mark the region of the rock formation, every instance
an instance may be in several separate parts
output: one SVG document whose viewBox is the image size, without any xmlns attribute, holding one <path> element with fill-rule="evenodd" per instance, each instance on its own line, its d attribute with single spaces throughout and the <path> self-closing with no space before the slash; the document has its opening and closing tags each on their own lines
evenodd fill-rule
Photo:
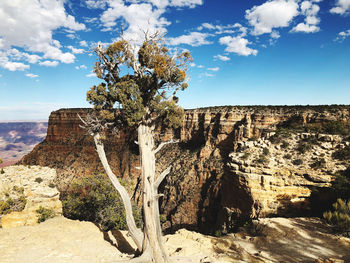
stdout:
<svg viewBox="0 0 350 263">
<path fill-rule="evenodd" d="M 18 166 L 10 166 L 3 169 L 4 173 L 0 177 L 0 200 L 3 201 L 10 199 L 12 203 L 16 203 L 16 200 L 21 200 L 24 206 L 23 210 L 21 209 L 13 209 L 21 211 L 14 211 L 1 216 L 1 224 L 4 229 L 21 226 L 37 224 L 38 218 L 38 214 L 36 211 L 41 207 L 53 210 L 57 215 L 62 214 L 62 205 L 59 199 L 59 193 L 53 182 L 56 176 L 55 170 L 51 168 L 35 166 L 29 167 L 20 165 Z"/>
<path fill-rule="evenodd" d="M 265 106 L 246 107 L 221 107 L 186 110 L 183 126 L 176 130 L 168 130 L 158 127 L 158 138 L 164 141 L 174 137 L 180 138 L 180 143 L 166 146 L 158 155 L 158 173 L 172 164 L 172 171 L 160 187 L 165 196 L 161 201 L 161 212 L 166 215 L 167 220 L 163 225 L 164 229 L 174 231 L 183 227 L 208 233 L 213 233 L 217 230 L 225 231 L 242 218 L 256 215 L 265 216 L 286 213 L 307 207 L 307 200 L 312 186 L 327 187 L 332 179 L 332 173 L 338 169 L 343 169 L 345 165 L 333 165 L 329 155 L 338 147 L 344 147 L 347 139 L 343 136 L 339 136 L 339 142 L 329 141 L 320 146 L 320 150 L 315 148 L 311 152 L 327 153 L 329 169 L 313 169 L 305 164 L 303 170 L 289 162 L 282 161 L 282 157 L 274 157 L 281 145 L 273 145 L 268 141 L 278 126 L 293 121 L 302 124 L 322 125 L 330 121 L 350 122 L 350 106 L 297 106 L 293 107 Z M 102 170 L 91 137 L 85 134 L 83 129 L 79 128 L 80 122 L 77 113 L 84 118 L 90 109 L 63 109 L 51 113 L 47 137 L 41 144 L 37 145 L 33 151 L 22 159 L 21 163 L 26 164 L 56 167 L 58 175 L 56 181 L 61 192 L 72 178 Z M 108 158 L 114 171 L 118 176 L 131 179 L 136 187 L 138 182 L 139 166 L 138 148 L 134 143 L 134 133 L 124 130 L 118 136 L 107 133 L 105 146 Z M 267 147 L 270 151 L 269 164 L 256 164 L 252 161 Z M 302 135 L 295 133 L 290 142 L 290 151 L 294 151 L 294 146 Z M 250 148 L 251 157 L 246 160 L 239 159 L 244 153 L 244 148 Z"/>
</svg>

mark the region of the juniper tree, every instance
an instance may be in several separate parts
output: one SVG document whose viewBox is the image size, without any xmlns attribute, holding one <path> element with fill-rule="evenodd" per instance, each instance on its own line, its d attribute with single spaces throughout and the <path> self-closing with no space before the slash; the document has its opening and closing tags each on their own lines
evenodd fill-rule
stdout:
<svg viewBox="0 0 350 263">
<path fill-rule="evenodd" d="M 145 35 L 144 43 L 138 49 L 125 39 L 118 40 L 105 49 L 99 45 L 95 50 L 98 60 L 95 65 L 94 70 L 98 78 L 102 79 L 101 83 L 92 87 L 87 93 L 87 101 L 91 103 L 98 114 L 97 117 L 89 117 L 83 121 L 89 132 L 93 135 L 96 149 L 106 172 L 113 184 L 120 194 L 126 210 L 126 219 L 129 231 L 142 255 L 138 258 L 133 261 L 144 262 L 148 260 L 154 262 L 170 262 L 163 246 L 161 228 L 159 217 L 158 188 L 162 181 L 170 171 L 171 165 L 156 178 L 155 174 L 156 154 L 165 144 L 173 142 L 155 142 L 155 127 L 160 124 L 170 127 L 177 127 L 182 124 L 183 109 L 178 106 L 177 92 L 187 88 L 186 78 L 187 66 L 191 58 L 189 52 L 184 52 L 172 55 L 157 34 L 151 36 Z M 123 127 L 130 127 L 137 130 L 137 140 L 141 161 L 141 171 L 143 214 L 143 232 L 137 228 L 132 213 L 132 208 L 129 195 L 113 173 L 108 163 L 101 138 L 101 133 L 108 128 L 120 129 Z"/>
</svg>

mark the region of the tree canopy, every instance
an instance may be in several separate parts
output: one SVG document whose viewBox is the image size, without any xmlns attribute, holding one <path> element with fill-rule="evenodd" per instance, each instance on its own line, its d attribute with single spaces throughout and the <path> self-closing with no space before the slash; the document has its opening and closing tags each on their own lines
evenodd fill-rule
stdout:
<svg viewBox="0 0 350 263">
<path fill-rule="evenodd" d="M 178 100 L 176 93 L 187 88 L 186 78 L 187 64 L 192 59 L 189 52 L 185 51 L 171 56 L 168 48 L 163 44 L 160 38 L 156 35 L 151 37 L 146 37 L 144 42 L 136 53 L 137 47 L 133 46 L 127 41 L 123 39 L 115 42 L 105 49 L 99 46 L 95 49 L 98 56 L 98 60 L 95 65 L 94 70 L 98 78 L 105 80 L 98 85 L 94 85 L 87 93 L 87 99 L 99 113 L 100 117 L 107 121 L 114 121 L 114 124 L 121 124 L 129 126 L 137 126 L 142 123 L 149 125 L 154 124 L 161 119 L 162 123 L 170 127 L 178 127 L 181 123 L 184 110 L 177 105 Z M 120 109 L 120 111 L 115 111 L 115 109 Z"/>
</svg>

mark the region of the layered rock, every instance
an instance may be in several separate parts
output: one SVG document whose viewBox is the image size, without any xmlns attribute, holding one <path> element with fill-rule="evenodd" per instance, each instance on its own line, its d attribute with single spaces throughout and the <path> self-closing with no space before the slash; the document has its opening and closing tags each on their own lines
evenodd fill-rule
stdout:
<svg viewBox="0 0 350 263">
<path fill-rule="evenodd" d="M 350 121 L 349 106 L 301 107 L 250 107 L 221 107 L 186 110 L 183 126 L 176 130 L 167 130 L 158 126 L 157 138 L 164 141 L 174 137 L 179 138 L 181 143 L 166 146 L 157 156 L 157 169 L 159 173 L 171 164 L 173 169 L 161 186 L 161 190 L 165 195 L 161 202 L 161 212 L 168 216 L 163 228 L 173 231 L 182 227 L 199 230 L 206 233 L 212 233 L 230 219 L 232 215 L 249 216 L 259 209 L 261 216 L 278 213 L 291 204 L 283 200 L 305 199 L 309 194 L 312 183 L 303 183 L 307 179 L 293 176 L 293 171 L 278 167 L 261 179 L 268 169 L 262 167 L 253 172 L 250 168 L 240 164 L 234 170 L 231 152 L 239 151 L 241 143 L 252 139 L 269 138 L 278 125 L 295 119 L 303 123 L 321 124 L 331 120 Z M 57 182 L 61 191 L 75 177 L 103 170 L 94 148 L 92 140 L 79 126 L 81 124 L 78 115 L 85 117 L 89 109 L 65 109 L 52 112 L 49 121 L 47 138 L 20 162 L 24 163 L 55 167 L 58 173 Z M 118 176 L 132 179 L 137 186 L 139 172 L 138 146 L 134 144 L 135 134 L 127 131 L 122 131 L 117 135 L 108 135 L 105 144 L 107 156 L 114 171 Z M 320 177 L 325 186 L 329 185 L 329 175 L 324 176 L 324 172 L 316 172 L 316 177 Z M 276 178 L 274 182 L 276 190 L 271 188 L 268 178 Z M 265 204 L 265 210 L 260 207 Z M 287 180 L 289 185 L 283 184 Z"/>
<path fill-rule="evenodd" d="M 41 207 L 51 209 L 57 215 L 62 214 L 62 204 L 59 198 L 59 192 L 53 183 L 56 176 L 56 172 L 53 168 L 35 166 L 29 167 L 21 165 L 17 166 L 4 167 L 4 173 L 0 176 L 0 190 L 1 188 L 0 199 L 3 201 L 10 199 L 15 201 L 20 199 L 25 205 L 24 209 L 20 211 L 15 211 L 1 216 L 1 224 L 3 229 L 28 225 L 33 225 L 37 224 L 38 218 L 38 214 L 36 211 Z"/>
</svg>

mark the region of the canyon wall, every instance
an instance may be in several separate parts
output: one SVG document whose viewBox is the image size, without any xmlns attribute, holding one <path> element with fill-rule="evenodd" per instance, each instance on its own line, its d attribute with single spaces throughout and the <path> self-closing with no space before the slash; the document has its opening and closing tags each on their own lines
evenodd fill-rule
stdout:
<svg viewBox="0 0 350 263">
<path fill-rule="evenodd" d="M 312 169 L 308 166 L 296 167 L 289 163 L 278 161 L 273 154 L 278 154 L 280 145 L 272 145 L 269 139 L 274 133 L 277 127 L 292 120 L 299 121 L 301 125 L 309 123 L 322 124 L 331 121 L 350 122 L 350 106 L 234 106 L 186 110 L 182 127 L 176 130 L 168 130 L 158 127 L 156 139 L 164 141 L 174 138 L 180 139 L 179 144 L 169 144 L 157 154 L 157 172 L 160 173 L 171 164 L 173 169 L 161 186 L 160 190 L 165 196 L 160 200 L 161 212 L 165 214 L 167 219 L 163 226 L 164 230 L 173 231 L 183 227 L 207 233 L 213 233 L 218 230 L 224 232 L 230 230 L 242 218 L 253 216 L 263 216 L 287 214 L 291 211 L 295 214 L 307 210 L 308 200 L 312 187 L 328 187 L 332 179 L 332 173 L 336 170 L 346 169 L 346 164 L 333 164 L 329 156 L 337 148 L 346 146 L 347 138 L 343 136 L 328 142 L 326 153 L 328 169 Z M 84 118 L 90 109 L 63 109 L 51 113 L 46 139 L 35 147 L 33 151 L 21 160 L 21 164 L 39 165 L 57 168 L 57 184 L 62 192 L 74 177 L 81 176 L 103 170 L 94 148 L 92 139 L 80 126 L 79 115 Z M 137 168 L 139 164 L 138 147 L 134 142 L 136 133 L 124 130 L 117 135 L 107 134 L 105 145 L 107 156 L 116 175 L 127 180 L 137 188 L 140 172 Z M 271 149 L 268 163 L 256 163 L 253 159 L 265 148 Z M 242 159 L 243 150 L 248 148 L 251 153 L 250 160 Z M 301 135 L 295 134 L 290 140 L 292 145 Z M 290 147 L 290 152 L 295 155 L 294 150 Z M 137 190 L 134 198 L 138 199 Z M 314 148 L 310 154 L 318 150 Z M 313 159 L 311 155 L 305 159 Z M 325 139 L 321 136 L 320 141 Z"/>
</svg>

